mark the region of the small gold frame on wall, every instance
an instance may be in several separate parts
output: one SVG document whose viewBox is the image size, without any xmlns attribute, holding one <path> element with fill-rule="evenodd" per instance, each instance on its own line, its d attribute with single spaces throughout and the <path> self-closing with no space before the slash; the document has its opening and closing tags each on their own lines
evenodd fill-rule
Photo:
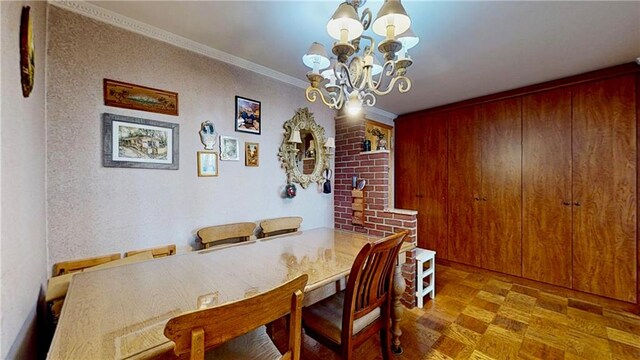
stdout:
<svg viewBox="0 0 640 360">
<path fill-rule="evenodd" d="M 218 176 L 218 153 L 213 151 L 197 151 L 197 157 L 198 177 L 214 177 Z"/>
<path fill-rule="evenodd" d="M 254 167 L 258 167 L 259 165 L 259 144 L 257 143 L 249 142 L 245 142 L 245 166 Z"/>
</svg>

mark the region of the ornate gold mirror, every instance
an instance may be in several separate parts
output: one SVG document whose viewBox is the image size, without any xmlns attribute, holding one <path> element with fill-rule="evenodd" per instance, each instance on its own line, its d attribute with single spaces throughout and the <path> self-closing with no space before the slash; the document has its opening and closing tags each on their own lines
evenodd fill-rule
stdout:
<svg viewBox="0 0 640 360">
<path fill-rule="evenodd" d="M 324 146 L 326 141 L 324 128 L 316 123 L 312 113 L 309 112 L 308 108 L 299 108 L 291 119 L 286 121 L 283 126 L 285 133 L 278 155 L 287 174 L 287 183 L 294 182 L 300 184 L 303 188 L 307 188 L 310 183 L 315 182 L 320 184 L 325 180 L 321 173 L 329 167 L 328 154 Z"/>
</svg>

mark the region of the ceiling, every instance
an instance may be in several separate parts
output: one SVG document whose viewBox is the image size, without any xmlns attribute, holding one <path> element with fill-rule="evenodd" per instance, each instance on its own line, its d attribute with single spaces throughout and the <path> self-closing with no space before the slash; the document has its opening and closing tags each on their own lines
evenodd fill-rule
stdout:
<svg viewBox="0 0 640 360">
<path fill-rule="evenodd" d="M 401 114 L 628 62 L 640 56 L 640 2 L 433 2 L 403 0 L 404 5 L 412 20 L 412 29 L 422 40 L 410 53 L 415 62 L 407 71 L 413 82 L 411 91 L 405 94 L 393 93 L 379 98 L 376 107 L 395 114 Z M 326 32 L 325 25 L 340 1 L 90 1 L 96 5 L 128 17 L 305 81 L 307 69 L 300 59 L 314 40 L 324 43 L 329 52 L 332 41 Z M 382 1 L 369 0 L 366 5 L 376 15 Z"/>
</svg>

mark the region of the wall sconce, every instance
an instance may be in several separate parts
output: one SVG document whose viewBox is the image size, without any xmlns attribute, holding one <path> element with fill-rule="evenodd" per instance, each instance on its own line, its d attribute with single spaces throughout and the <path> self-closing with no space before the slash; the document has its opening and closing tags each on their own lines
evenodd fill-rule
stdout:
<svg viewBox="0 0 640 360">
<path fill-rule="evenodd" d="M 300 132 L 299 130 L 294 130 L 291 135 L 288 141 L 290 143 L 302 143 L 301 139 Z"/>
<path fill-rule="evenodd" d="M 330 154 L 332 154 L 332 149 L 335 149 L 335 139 L 332 137 L 328 137 L 324 145 L 325 148 L 327 148 L 327 152 Z"/>
</svg>

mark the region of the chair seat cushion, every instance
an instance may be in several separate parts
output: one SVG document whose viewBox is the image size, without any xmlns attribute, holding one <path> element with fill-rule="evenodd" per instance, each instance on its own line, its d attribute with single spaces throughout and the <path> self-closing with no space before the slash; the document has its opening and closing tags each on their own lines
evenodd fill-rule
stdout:
<svg viewBox="0 0 640 360">
<path fill-rule="evenodd" d="M 313 329 L 317 333 L 331 340 L 337 344 L 341 344 L 342 319 L 342 315 L 344 303 L 344 291 L 341 291 L 313 305 L 303 308 L 303 326 Z M 353 334 L 356 334 L 371 324 L 380 317 L 380 308 L 378 307 L 362 317 L 355 320 L 353 326 Z"/>
<path fill-rule="evenodd" d="M 236 360 L 240 359 L 255 360 L 267 360 L 280 359 L 282 356 L 267 334 L 265 325 L 259 328 L 225 343 L 215 349 L 207 350 L 205 354 L 205 359 L 210 360 Z"/>
</svg>

